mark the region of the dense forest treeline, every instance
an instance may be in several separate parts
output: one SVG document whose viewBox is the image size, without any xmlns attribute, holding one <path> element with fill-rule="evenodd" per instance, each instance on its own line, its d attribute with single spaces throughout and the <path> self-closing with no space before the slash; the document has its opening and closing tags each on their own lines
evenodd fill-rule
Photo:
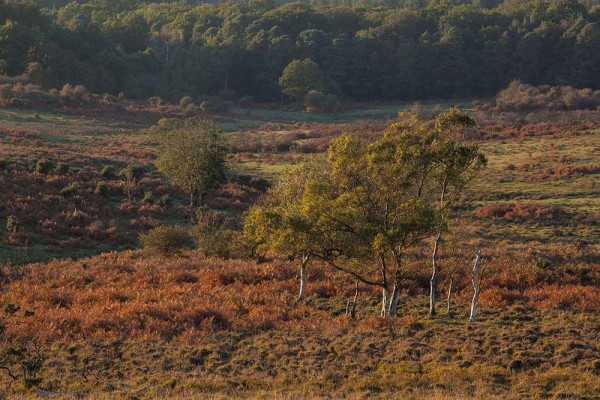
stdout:
<svg viewBox="0 0 600 400">
<path fill-rule="evenodd" d="M 466 1 L 382 0 L 279 3 L 267 0 L 198 5 L 191 1 L 153 3 L 119 0 L 96 0 L 84 2 L 6 0 L 0 6 L 0 72 L 8 76 L 17 76 L 47 87 L 59 87 L 66 83 L 79 84 L 96 93 L 122 93 L 131 97 L 146 98 L 152 96 L 176 99 L 186 95 L 197 97 L 226 91 L 230 96 L 252 96 L 259 101 L 279 101 L 282 95 L 279 80 L 284 68 L 294 60 L 312 59 L 324 74 L 320 90 L 351 100 L 404 100 L 492 95 L 516 78 L 530 84 L 568 85 L 600 89 L 600 8 L 597 1 L 557 0 L 478 0 Z"/>
</svg>

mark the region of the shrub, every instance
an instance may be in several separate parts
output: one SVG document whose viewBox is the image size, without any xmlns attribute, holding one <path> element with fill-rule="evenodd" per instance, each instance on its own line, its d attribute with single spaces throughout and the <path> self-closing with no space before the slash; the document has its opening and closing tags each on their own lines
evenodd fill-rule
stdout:
<svg viewBox="0 0 600 400">
<path fill-rule="evenodd" d="M 0 86 L 0 99 L 4 99 L 7 100 L 12 98 L 13 96 L 13 86 L 10 84 L 3 84 L 1 85 Z"/>
<path fill-rule="evenodd" d="M 179 102 L 179 105 L 185 107 L 193 103 L 192 98 L 189 96 L 185 96 L 181 98 Z"/>
<path fill-rule="evenodd" d="M 44 158 L 45 159 L 42 159 L 38 160 L 35 166 L 35 172 L 41 174 L 45 174 L 49 172 L 53 168 L 54 164 L 52 161 Z"/>
<path fill-rule="evenodd" d="M 109 165 L 105 165 L 102 169 L 100 175 L 104 178 L 109 178 L 107 179 L 114 178 L 115 176 L 115 172 L 114 167 L 113 167 Z"/>
<path fill-rule="evenodd" d="M 159 106 L 163 105 L 165 103 L 163 99 L 162 98 L 157 96 L 153 96 L 148 99 L 149 104 L 156 107 Z"/>
<path fill-rule="evenodd" d="M 141 202 L 143 203 L 152 204 L 154 203 L 154 200 L 153 193 L 150 191 L 146 192 L 145 192 Z"/>
<path fill-rule="evenodd" d="M 191 248 L 193 247 L 193 240 L 190 234 L 185 228 L 178 226 L 159 226 L 144 234 L 140 235 L 140 241 L 144 249 L 149 254 L 164 257 L 170 257 L 181 254 L 184 249 Z"/>
<path fill-rule="evenodd" d="M 515 202 L 511 203 L 501 203 L 489 204 L 479 208 L 475 211 L 475 215 L 480 218 L 490 218 L 494 219 L 501 218 L 511 220 L 518 220 L 525 221 L 529 220 L 548 221 L 559 221 L 567 216 L 566 212 L 561 208 L 548 206 L 536 203 L 524 203 Z"/>
<path fill-rule="evenodd" d="M 238 105 L 241 107 L 248 107 L 254 103 L 254 98 L 251 96 L 245 95 L 238 100 Z"/>
<path fill-rule="evenodd" d="M 9 103 L 11 107 L 26 107 L 28 104 L 27 100 L 21 98 L 15 97 L 13 98 L 11 98 Z"/>
<path fill-rule="evenodd" d="M 165 194 L 161 196 L 159 200 L 159 204 L 162 206 L 167 206 L 171 205 L 172 201 L 169 195 L 170 194 Z"/>
<path fill-rule="evenodd" d="M 315 90 L 311 90 L 305 95 L 304 100 L 304 104 L 306 107 L 306 111 L 309 112 L 322 111 L 324 107 L 326 99 L 325 94 L 320 91 Z"/>
<path fill-rule="evenodd" d="M 6 170 L 8 167 L 8 161 L 4 160 L 5 159 L 0 159 L 0 170 Z"/>
<path fill-rule="evenodd" d="M 73 194 L 79 190 L 79 186 L 77 183 L 73 183 L 73 184 L 66 186 L 60 190 L 60 196 L 67 197 Z"/>
<path fill-rule="evenodd" d="M 64 99 L 68 100 L 72 97 L 74 93 L 74 89 L 73 86 L 67 83 L 67 84 L 64 85 L 60 91 L 60 97 Z"/>
<path fill-rule="evenodd" d="M 56 165 L 55 171 L 60 174 L 65 174 L 69 171 L 70 167 L 70 166 L 68 163 L 60 162 Z"/>
<path fill-rule="evenodd" d="M 88 91 L 86 87 L 82 85 L 77 85 L 73 90 L 73 95 L 79 98 L 85 97 L 88 93 Z"/>
<path fill-rule="evenodd" d="M 209 97 L 201 102 L 200 107 L 203 112 L 211 113 L 215 113 L 224 112 L 231 108 L 231 103 L 227 101 L 223 101 L 217 97 Z"/>
<path fill-rule="evenodd" d="M 198 247 L 205 257 L 210 257 L 226 259 L 237 259 L 252 258 L 255 252 L 255 246 L 244 236 L 242 232 L 226 227 L 225 222 L 220 214 L 201 208 L 198 212 L 198 222 L 195 231 Z"/>
<path fill-rule="evenodd" d="M 103 197 L 108 197 L 109 191 L 108 185 L 104 182 L 99 182 L 96 187 L 94 191 L 94 193 Z"/>
<path fill-rule="evenodd" d="M 13 215 L 9 215 L 7 218 L 7 222 L 6 225 L 8 232 L 12 234 L 16 234 L 18 232 L 19 226 L 19 220 L 17 216 Z"/>
</svg>

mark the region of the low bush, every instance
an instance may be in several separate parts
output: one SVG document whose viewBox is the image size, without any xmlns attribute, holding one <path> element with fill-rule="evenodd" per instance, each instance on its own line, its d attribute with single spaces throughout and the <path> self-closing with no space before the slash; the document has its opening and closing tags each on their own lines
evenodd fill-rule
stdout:
<svg viewBox="0 0 600 400">
<path fill-rule="evenodd" d="M 110 166 L 111 165 L 107 165 L 102 168 L 101 173 L 100 173 L 103 178 L 107 178 L 109 179 L 115 177 L 115 172 L 114 167 Z"/>
<path fill-rule="evenodd" d="M 56 165 L 55 171 L 60 174 L 65 174 L 69 172 L 70 166 L 68 163 L 60 162 Z"/>
<path fill-rule="evenodd" d="M 54 162 L 45 158 L 38 160 L 35 166 L 34 171 L 39 174 L 45 174 L 49 172 L 53 169 L 54 165 Z"/>
<path fill-rule="evenodd" d="M 94 193 L 103 197 L 108 197 L 109 193 L 109 189 L 107 184 L 104 182 L 99 182 L 96 187 L 94 191 Z"/>
<path fill-rule="evenodd" d="M 140 241 L 144 249 L 148 254 L 163 257 L 170 257 L 180 255 L 184 249 L 188 249 L 193 247 L 193 238 L 185 228 L 178 226 L 159 226 L 144 234 L 140 234 Z"/>
<path fill-rule="evenodd" d="M 61 189 L 60 194 L 61 196 L 66 197 L 70 196 L 77 192 L 78 191 L 80 187 L 79 184 L 75 183 L 72 184 L 65 187 Z"/>
<path fill-rule="evenodd" d="M 179 104 L 180 106 L 185 107 L 189 105 L 193 104 L 192 98 L 189 96 L 185 96 L 180 99 Z"/>
<path fill-rule="evenodd" d="M 526 203 L 514 202 L 512 203 L 501 203 L 489 204 L 479 208 L 475 211 L 475 215 L 480 218 L 490 218 L 497 219 L 499 218 L 511 220 L 541 220 L 556 221 L 565 218 L 567 214 L 562 208 L 547 206 L 536 203 Z"/>
</svg>

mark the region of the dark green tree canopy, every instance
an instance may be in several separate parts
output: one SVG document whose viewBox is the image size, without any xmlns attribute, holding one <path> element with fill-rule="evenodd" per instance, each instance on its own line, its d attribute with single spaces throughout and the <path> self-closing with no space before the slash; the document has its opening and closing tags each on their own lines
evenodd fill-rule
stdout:
<svg viewBox="0 0 600 400">
<path fill-rule="evenodd" d="M 83 84 L 94 93 L 124 93 L 129 96 L 178 99 L 184 96 L 215 95 L 224 89 L 234 90 L 238 96 L 250 95 L 261 101 L 278 101 L 282 90 L 299 100 L 311 89 L 323 91 L 323 85 L 338 97 L 359 100 L 400 100 L 491 96 L 516 79 L 532 85 L 567 85 L 600 89 L 598 53 L 600 15 L 597 0 L 454 0 L 358 0 L 350 7 L 340 0 L 283 4 L 265 1 L 235 2 L 196 5 L 191 1 L 167 2 L 111 0 L 70 2 L 39 0 L 48 9 L 41 10 L 34 1 L 12 0 L 0 3 L 0 73 L 17 76 L 23 73 L 30 63 L 37 63 L 43 71 L 41 83 L 48 87 Z M 278 84 L 287 65 L 301 71 L 288 77 Z"/>
</svg>

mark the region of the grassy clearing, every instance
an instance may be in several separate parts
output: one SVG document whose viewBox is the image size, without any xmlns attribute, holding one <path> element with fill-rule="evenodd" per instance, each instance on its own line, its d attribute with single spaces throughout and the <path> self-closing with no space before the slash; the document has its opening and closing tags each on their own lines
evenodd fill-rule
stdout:
<svg viewBox="0 0 600 400">
<path fill-rule="evenodd" d="M 447 102 L 409 103 L 390 105 L 362 106 L 356 108 L 352 108 L 340 113 L 308 113 L 301 111 L 268 110 L 260 109 L 232 109 L 232 113 L 239 115 L 244 115 L 272 122 L 305 123 L 347 123 L 359 119 L 395 119 L 399 111 L 405 111 L 411 108 L 417 107 L 426 110 L 440 109 L 441 110 L 456 106 L 469 110 L 472 106 L 472 102 L 462 102 Z"/>
</svg>

